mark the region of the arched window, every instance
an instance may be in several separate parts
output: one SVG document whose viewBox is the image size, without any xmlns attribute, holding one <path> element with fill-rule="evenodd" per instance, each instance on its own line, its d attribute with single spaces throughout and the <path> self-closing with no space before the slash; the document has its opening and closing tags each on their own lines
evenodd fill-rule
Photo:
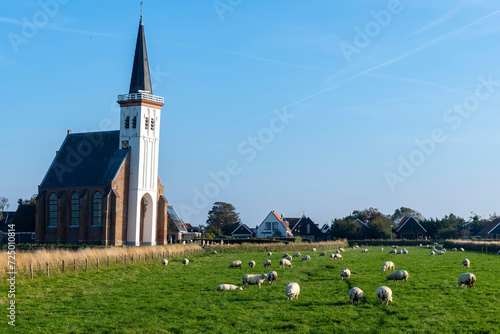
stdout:
<svg viewBox="0 0 500 334">
<path fill-rule="evenodd" d="M 151 127 L 150 125 L 151 130 L 154 130 L 155 124 L 155 119 L 153 118 L 151 118 L 150 123 Z"/>
<path fill-rule="evenodd" d="M 57 204 L 57 197 L 54 193 L 50 195 L 49 200 L 49 226 L 57 226 L 57 215 L 58 211 Z"/>
<path fill-rule="evenodd" d="M 70 225 L 73 226 L 78 226 L 79 224 L 79 200 L 79 196 L 77 193 L 73 193 L 71 197 L 71 218 Z"/>
<path fill-rule="evenodd" d="M 129 127 L 130 122 L 130 118 L 128 115 L 125 119 L 125 123 L 124 125 L 125 129 L 128 129 Z"/>
<path fill-rule="evenodd" d="M 135 130 L 137 123 L 137 118 L 135 115 L 132 120 L 132 128 L 134 128 Z"/>
<path fill-rule="evenodd" d="M 149 127 L 149 118 L 147 117 L 145 117 L 145 129 L 147 130 Z"/>
<path fill-rule="evenodd" d="M 102 224 L 102 195 L 100 192 L 96 192 L 93 197 L 93 216 L 92 225 L 97 226 L 103 225 Z"/>
</svg>

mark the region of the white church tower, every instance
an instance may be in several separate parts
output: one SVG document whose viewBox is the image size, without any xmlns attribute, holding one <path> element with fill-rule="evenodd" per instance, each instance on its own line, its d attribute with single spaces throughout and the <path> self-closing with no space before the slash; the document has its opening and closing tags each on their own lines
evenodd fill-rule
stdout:
<svg viewBox="0 0 500 334">
<path fill-rule="evenodd" d="M 130 166 L 128 212 L 127 233 L 127 245 L 155 245 L 155 238 L 157 217 L 158 175 L 158 162 L 161 108 L 164 104 L 163 97 L 154 96 L 152 90 L 143 24 L 141 15 L 137 39 L 131 80 L 129 94 L 118 95 L 118 101 L 120 108 L 120 143 L 121 149 L 128 149 L 130 156 Z"/>
</svg>

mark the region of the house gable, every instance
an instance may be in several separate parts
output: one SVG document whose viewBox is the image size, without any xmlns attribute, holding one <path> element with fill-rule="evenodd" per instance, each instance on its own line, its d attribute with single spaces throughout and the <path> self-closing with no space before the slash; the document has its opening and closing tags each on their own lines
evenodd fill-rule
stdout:
<svg viewBox="0 0 500 334">
<path fill-rule="evenodd" d="M 231 234 L 232 236 L 239 237 L 237 236 L 245 237 L 249 237 L 253 236 L 253 233 L 249 227 L 244 224 L 240 224 Z"/>
<path fill-rule="evenodd" d="M 275 235 L 277 231 L 277 233 L 284 237 L 291 235 L 290 230 L 288 226 L 288 222 L 286 220 L 284 221 L 273 211 L 271 211 L 257 228 L 256 233 L 256 237 L 269 237 Z"/>
<path fill-rule="evenodd" d="M 496 234 L 496 235 L 500 234 L 500 218 L 497 218 L 491 222 L 486 226 L 479 232 L 476 234 L 487 238 L 492 234 Z"/>
<path fill-rule="evenodd" d="M 427 232 L 423 226 L 413 217 L 409 216 L 402 219 L 396 232 L 397 237 L 401 239 L 422 239 L 426 237 Z"/>
</svg>

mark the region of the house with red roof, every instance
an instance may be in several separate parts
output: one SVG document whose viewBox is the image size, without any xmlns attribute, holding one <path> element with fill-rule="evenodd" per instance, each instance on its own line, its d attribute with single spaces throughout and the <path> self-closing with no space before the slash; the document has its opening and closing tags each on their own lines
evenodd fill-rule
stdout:
<svg viewBox="0 0 500 334">
<path fill-rule="evenodd" d="M 494 239 L 500 239 L 500 218 L 497 218 L 490 223 L 480 231 L 475 235 L 477 235 L 483 237 L 481 238 Z"/>
<path fill-rule="evenodd" d="M 276 237 L 292 237 L 293 235 L 290 229 L 289 224 L 283 217 L 283 215 L 279 216 L 278 214 L 273 211 L 271 211 L 257 228 L 255 233 L 257 238 Z"/>
</svg>

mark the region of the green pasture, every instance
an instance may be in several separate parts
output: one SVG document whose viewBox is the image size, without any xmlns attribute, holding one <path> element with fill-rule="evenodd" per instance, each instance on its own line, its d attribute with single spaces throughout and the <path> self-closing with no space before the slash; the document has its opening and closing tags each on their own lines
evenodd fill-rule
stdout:
<svg viewBox="0 0 500 334">
<path fill-rule="evenodd" d="M 2 285 L 1 305 L 4 310 L 0 327 L 1 333 L 281 333 L 285 332 L 304 333 L 500 333 L 500 255 L 474 252 L 448 252 L 443 256 L 430 256 L 430 249 L 408 246 L 409 255 L 388 254 L 390 248 L 369 247 L 368 254 L 346 248 L 342 260 L 331 260 L 328 255 L 334 250 L 327 250 L 327 257 L 319 257 L 319 251 L 301 251 L 302 256 L 309 254 L 313 260 L 301 262 L 301 258 L 293 258 L 293 269 L 279 269 L 279 260 L 283 252 L 276 250 L 270 258 L 274 265 L 268 270 L 276 270 L 279 276 L 276 285 L 250 286 L 243 290 L 216 292 L 217 285 L 224 283 L 240 285 L 242 276 L 247 273 L 267 273 L 262 264 L 267 257 L 266 252 L 227 253 L 223 251 L 214 256 L 208 252 L 191 258 L 188 266 L 183 266 L 180 259 L 171 260 L 167 267 L 162 266 L 159 261 L 107 268 L 86 272 L 59 274 L 49 278 L 25 279 L 16 283 L 16 327 L 7 325 L 7 285 Z M 381 270 L 382 262 L 392 260 L 398 269 L 406 269 L 410 275 L 408 283 L 385 281 L 387 273 Z M 471 289 L 457 287 L 458 275 L 467 272 L 475 273 L 478 283 Z M 393 302 L 386 306 L 378 301 L 375 290 L 384 284 L 393 290 Z M 284 288 L 290 282 L 297 282 L 302 290 L 297 300 L 287 301 Z M 355 286 L 364 290 L 364 298 L 358 306 L 349 304 L 348 290 Z M 352 274 L 349 283 L 340 279 L 340 269 L 349 268 Z M 232 260 L 242 260 L 244 269 L 226 269 Z M 471 268 L 464 268 L 461 262 L 466 256 L 471 262 Z M 257 262 L 256 268 L 250 270 L 247 264 L 250 259 Z"/>
</svg>

